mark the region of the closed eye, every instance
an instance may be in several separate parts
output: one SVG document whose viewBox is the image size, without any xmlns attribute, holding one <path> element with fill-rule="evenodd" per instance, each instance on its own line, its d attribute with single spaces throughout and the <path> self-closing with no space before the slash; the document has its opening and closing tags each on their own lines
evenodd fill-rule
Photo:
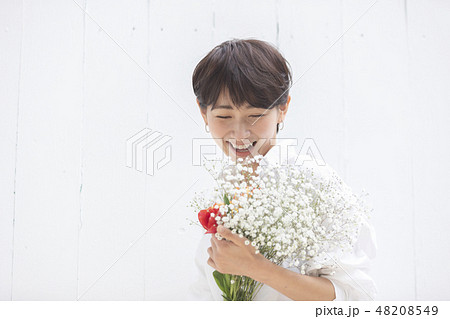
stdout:
<svg viewBox="0 0 450 319">
<path fill-rule="evenodd" d="M 262 117 L 266 115 L 263 114 L 259 115 L 252 115 L 248 117 L 259 117 L 257 118 Z M 223 119 L 228 118 L 232 118 L 229 116 L 216 116 L 217 118 L 221 118 Z"/>
</svg>

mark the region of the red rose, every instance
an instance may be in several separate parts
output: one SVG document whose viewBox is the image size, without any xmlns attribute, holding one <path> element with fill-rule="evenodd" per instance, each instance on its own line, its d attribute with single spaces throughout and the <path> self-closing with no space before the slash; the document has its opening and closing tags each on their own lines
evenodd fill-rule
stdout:
<svg viewBox="0 0 450 319">
<path fill-rule="evenodd" d="M 220 212 L 219 213 L 219 208 L 214 208 L 215 204 L 213 207 L 210 207 L 204 210 L 201 210 L 198 214 L 198 218 L 202 226 L 207 230 L 205 234 L 211 233 L 213 234 L 217 232 L 217 226 L 218 226 L 215 219 L 216 216 L 222 216 Z M 211 214 L 215 214 L 212 217 Z"/>
</svg>

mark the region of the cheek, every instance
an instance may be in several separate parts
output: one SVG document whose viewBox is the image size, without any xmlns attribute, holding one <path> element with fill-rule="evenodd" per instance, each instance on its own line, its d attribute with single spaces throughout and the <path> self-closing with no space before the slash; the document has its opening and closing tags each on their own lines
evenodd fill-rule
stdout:
<svg viewBox="0 0 450 319">
<path fill-rule="evenodd" d="M 222 121 L 213 119 L 208 123 L 210 123 L 209 127 L 212 135 L 214 136 L 212 137 L 222 137 L 228 130 L 228 126 L 230 125 L 227 125 L 226 121 Z"/>
<path fill-rule="evenodd" d="M 276 131 L 276 117 L 272 116 L 265 116 L 257 121 L 253 126 L 254 126 L 254 132 L 260 137 L 264 137 L 269 138 L 273 136 L 274 131 Z"/>
</svg>

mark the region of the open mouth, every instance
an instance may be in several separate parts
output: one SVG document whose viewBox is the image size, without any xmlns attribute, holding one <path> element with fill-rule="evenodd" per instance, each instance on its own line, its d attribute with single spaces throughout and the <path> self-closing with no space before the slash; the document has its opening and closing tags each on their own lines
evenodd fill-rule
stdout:
<svg viewBox="0 0 450 319">
<path fill-rule="evenodd" d="M 235 148 L 233 144 L 227 141 L 228 145 L 231 145 L 231 147 L 234 151 L 236 154 L 241 155 L 247 155 L 247 153 L 250 153 L 254 147 L 256 145 L 257 141 L 255 141 L 249 146 L 245 148 Z"/>
</svg>

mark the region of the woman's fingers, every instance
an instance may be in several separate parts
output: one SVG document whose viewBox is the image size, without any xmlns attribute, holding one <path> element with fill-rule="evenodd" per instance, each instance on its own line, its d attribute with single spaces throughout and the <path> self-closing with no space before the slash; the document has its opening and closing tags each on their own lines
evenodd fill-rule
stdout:
<svg viewBox="0 0 450 319">
<path fill-rule="evenodd" d="M 216 266 L 213 260 L 211 259 L 213 258 L 209 258 L 207 262 L 207 264 L 214 268 L 215 270 L 216 268 Z"/>
<path fill-rule="evenodd" d="M 209 247 L 207 250 L 208 253 L 210 257 L 212 257 L 213 251 L 212 247 Z"/>
<path fill-rule="evenodd" d="M 219 225 L 217 229 L 217 231 L 222 237 L 225 241 L 235 243 L 233 244 L 239 245 L 243 245 L 244 241 L 245 243 L 246 238 L 240 238 L 238 234 L 233 234 L 231 230 L 227 228 L 222 225 Z"/>
<path fill-rule="evenodd" d="M 211 244 L 211 245 L 215 251 L 217 248 L 217 247 L 216 243 L 214 239 L 215 239 L 215 235 L 213 233 L 213 237 L 212 235 L 210 240 Z"/>
</svg>

